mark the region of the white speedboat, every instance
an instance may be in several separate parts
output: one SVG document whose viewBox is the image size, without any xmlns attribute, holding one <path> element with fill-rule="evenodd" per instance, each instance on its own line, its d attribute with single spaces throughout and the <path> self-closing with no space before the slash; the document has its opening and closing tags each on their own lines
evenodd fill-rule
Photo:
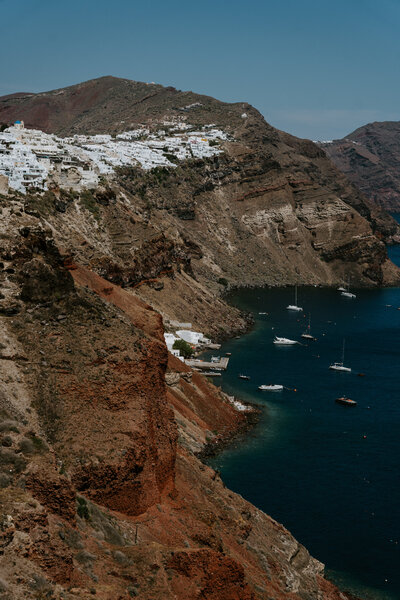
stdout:
<svg viewBox="0 0 400 600">
<path fill-rule="evenodd" d="M 345 290 L 347 289 L 342 286 L 341 285 L 338 289 L 338 291 L 342 292 L 347 291 Z"/>
<path fill-rule="evenodd" d="M 298 342 L 294 340 L 289 339 L 284 337 L 275 336 L 273 343 L 277 345 L 293 345 L 298 344 Z"/>
<path fill-rule="evenodd" d="M 283 389 L 283 385 L 277 384 L 271 384 L 267 385 L 260 385 L 258 389 L 261 391 L 282 391 Z"/>
<path fill-rule="evenodd" d="M 349 367 L 344 366 L 344 358 L 345 344 L 345 340 L 343 340 L 342 358 L 341 362 L 336 362 L 330 365 L 328 369 L 343 372 L 350 372 L 353 370 Z"/>
<path fill-rule="evenodd" d="M 302 312 L 304 308 L 297 306 L 297 286 L 295 286 L 295 301 L 294 305 L 291 305 L 291 304 L 286 307 L 287 309 L 288 310 L 300 312 Z"/>
<path fill-rule="evenodd" d="M 238 378 L 245 380 L 250 380 L 250 376 L 244 375 L 245 374 L 240 374 L 239 373 Z"/>
</svg>

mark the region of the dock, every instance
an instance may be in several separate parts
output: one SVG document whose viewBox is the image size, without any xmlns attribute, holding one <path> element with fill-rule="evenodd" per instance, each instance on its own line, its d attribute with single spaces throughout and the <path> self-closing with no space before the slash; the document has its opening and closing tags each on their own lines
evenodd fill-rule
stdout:
<svg viewBox="0 0 400 600">
<path fill-rule="evenodd" d="M 223 357 L 217 362 L 211 362 L 205 361 L 198 359 L 186 359 L 184 363 L 191 367 L 202 370 L 211 370 L 213 369 L 226 370 L 228 366 L 229 361 L 229 357 Z"/>
</svg>

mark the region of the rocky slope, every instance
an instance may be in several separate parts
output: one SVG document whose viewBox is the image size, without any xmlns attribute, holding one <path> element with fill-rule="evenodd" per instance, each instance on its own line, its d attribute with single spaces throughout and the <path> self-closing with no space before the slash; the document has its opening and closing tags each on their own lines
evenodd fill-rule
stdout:
<svg viewBox="0 0 400 600">
<path fill-rule="evenodd" d="M 95 190 L 67 191 L 54 184 L 49 191 L 0 195 L 0 438 L 0 594 L 7 600 L 34 598 L 166 599 L 245 600 L 343 600 L 347 597 L 323 578 L 323 568 L 283 527 L 225 488 L 218 475 L 199 461 L 197 453 L 247 427 L 246 411 L 238 411 L 228 397 L 168 353 L 162 335 L 172 321 L 188 321 L 213 339 L 246 329 L 247 319 L 220 298 L 227 285 L 306 283 L 336 284 L 349 275 L 362 286 L 398 282 L 398 272 L 388 260 L 383 240 L 396 232 L 396 226 L 365 199 L 311 142 L 297 139 L 271 128 L 256 110 L 245 104 L 228 105 L 208 97 L 145 84 L 105 78 L 54 92 L 2 98 L 0 121 L 23 118 L 28 124 L 61 134 L 116 132 L 141 124 L 157 129 L 165 120 L 182 119 L 197 126 L 213 123 L 229 134 L 230 141 L 220 142 L 223 153 L 209 158 L 182 162 L 173 167 L 144 171 L 135 166 L 120 168 Z"/>
<path fill-rule="evenodd" d="M 146 172 L 134 166 L 119 169 L 110 182 L 115 201 L 93 194 L 82 202 L 97 218 L 100 227 L 88 227 L 85 219 L 81 224 L 74 199 L 55 189 L 53 199 L 49 198 L 49 212 L 63 210 L 62 225 L 58 214 L 51 221 L 62 243 L 69 243 L 68 235 L 75 236 L 77 228 L 88 245 L 84 248 L 78 244 L 81 260 L 94 259 L 101 274 L 124 280 L 126 285 L 136 285 L 138 277 L 132 277 L 132 263 L 141 255 L 156 251 L 153 233 L 157 232 L 174 241 L 176 247 L 190 254 L 192 271 L 199 283 L 214 291 L 222 291 L 221 282 L 236 285 L 317 283 L 336 284 L 349 276 L 360 285 L 391 284 L 398 280 L 398 272 L 388 260 L 382 239 L 387 239 L 396 234 L 398 227 L 392 219 L 374 207 L 327 159 L 324 152 L 311 142 L 292 137 L 271 127 L 254 108 L 245 103 L 227 104 L 208 97 L 159 86 L 106 77 L 52 92 L 0 99 L 0 121 L 9 122 L 16 117 L 24 119 L 26 124 L 64 135 L 75 133 L 116 133 L 142 125 L 154 130 L 176 121 L 199 127 L 212 123 L 230 135 L 231 142 L 220 142 L 223 154 L 206 159 L 182 162 L 175 168 L 158 168 Z M 162 292 L 157 298 L 160 310 L 168 299 Z"/>
<path fill-rule="evenodd" d="M 253 600 L 271 598 L 278 600 L 312 599 L 343 600 L 347 597 L 323 578 L 323 568 L 284 528 L 225 487 L 217 475 L 194 456 L 207 442 L 228 436 L 245 425 L 244 413 L 236 410 L 225 395 L 166 352 L 161 316 L 131 292 L 109 282 L 58 249 L 50 230 L 33 215 L 25 213 L 21 202 L 8 200 L 2 204 L 0 332 L 0 594 L 4 600 L 98 598 L 102 600 L 159 599 Z"/>
<path fill-rule="evenodd" d="M 322 148 L 335 164 L 376 206 L 381 207 L 391 212 L 400 212 L 400 122 L 374 122 L 359 128 L 341 140 L 335 140 L 330 143 L 321 143 Z"/>
</svg>

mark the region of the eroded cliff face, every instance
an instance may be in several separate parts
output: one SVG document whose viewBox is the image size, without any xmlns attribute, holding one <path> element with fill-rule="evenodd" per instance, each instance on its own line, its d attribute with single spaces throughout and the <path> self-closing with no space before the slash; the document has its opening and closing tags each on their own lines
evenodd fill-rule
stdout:
<svg viewBox="0 0 400 600">
<path fill-rule="evenodd" d="M 14 213 L 22 226 L 2 231 L 1 249 L 0 368 L 0 582 L 2 597 L 8 600 L 33 598 L 124 600 L 129 598 L 190 600 L 201 597 L 208 600 L 305 599 L 342 599 L 346 597 L 322 577 L 323 567 L 281 526 L 225 487 L 216 473 L 194 456 L 206 443 L 231 434 L 245 425 L 244 413 L 236 410 L 225 395 L 166 352 L 161 316 L 129 291 L 104 279 L 58 248 L 49 229 L 42 228 L 36 217 Z"/>
<path fill-rule="evenodd" d="M 361 127 L 342 139 L 320 144 L 322 148 L 335 164 L 376 206 L 381 207 L 391 212 L 400 212 L 400 178 L 399 174 L 400 158 L 400 147 L 399 142 L 400 122 L 374 122 Z"/>
</svg>

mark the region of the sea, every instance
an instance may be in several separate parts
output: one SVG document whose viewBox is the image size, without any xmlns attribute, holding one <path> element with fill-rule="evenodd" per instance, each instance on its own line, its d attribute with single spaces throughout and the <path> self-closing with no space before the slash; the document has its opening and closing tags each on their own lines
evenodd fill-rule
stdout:
<svg viewBox="0 0 400 600">
<path fill-rule="evenodd" d="M 230 295 L 229 302 L 253 314 L 254 326 L 249 333 L 223 343 L 219 354 L 232 353 L 228 369 L 218 382 L 227 393 L 259 405 L 262 409 L 258 425 L 211 460 L 210 465 L 219 470 L 226 485 L 283 524 L 312 554 L 326 565 L 326 576 L 340 587 L 366 600 L 400 600 L 400 289 L 353 289 L 357 297 L 353 299 L 344 298 L 336 289 L 298 287 L 298 303 L 305 311 L 301 313 L 290 312 L 285 306 L 294 303 L 294 288 L 269 289 L 265 288 L 239 290 Z M 334 372 L 328 368 L 332 362 L 341 361 L 344 339 L 345 343 L 344 363 L 352 369 L 352 373 Z M 273 344 L 275 334 L 302 342 L 292 347 L 278 347 Z M 286 386 L 282 392 L 260 392 L 258 386 L 272 383 Z M 334 399 L 344 395 L 358 402 L 354 407 L 339 405 Z M 300 337 L 310 321 L 315 342 L 308 342 Z M 389 248 L 390 258 L 400 266 L 400 245 Z M 248 381 L 239 379 L 238 374 L 250 376 Z"/>
</svg>

